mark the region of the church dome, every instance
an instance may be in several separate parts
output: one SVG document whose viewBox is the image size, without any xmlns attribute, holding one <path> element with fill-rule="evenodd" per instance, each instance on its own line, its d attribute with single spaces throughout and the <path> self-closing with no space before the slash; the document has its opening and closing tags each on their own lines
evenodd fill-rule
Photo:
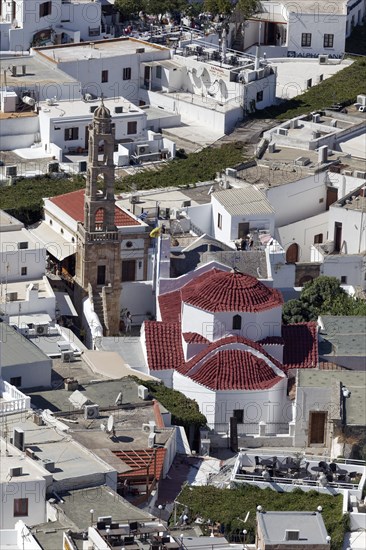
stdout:
<svg viewBox="0 0 366 550">
<path fill-rule="evenodd" d="M 205 278 L 195 285 L 190 286 L 184 294 L 183 299 L 185 303 L 206 311 L 213 312 L 255 312 L 267 310 L 282 305 L 283 301 L 281 293 L 275 289 L 269 288 L 255 278 L 246 274 L 235 272 L 219 272 Z"/>
<path fill-rule="evenodd" d="M 101 104 L 94 112 L 94 118 L 103 119 L 109 119 L 111 118 L 111 114 L 109 109 L 105 106 L 103 101 L 102 99 Z"/>
</svg>

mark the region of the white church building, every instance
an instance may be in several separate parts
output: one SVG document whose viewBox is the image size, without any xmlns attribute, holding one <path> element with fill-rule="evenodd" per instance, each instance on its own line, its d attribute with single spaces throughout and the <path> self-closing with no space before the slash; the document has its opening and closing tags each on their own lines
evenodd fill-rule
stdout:
<svg viewBox="0 0 366 550">
<path fill-rule="evenodd" d="M 250 429 L 255 430 L 260 422 L 276 425 L 290 422 L 292 418 L 291 403 L 287 397 L 288 369 L 317 367 L 317 332 L 315 323 L 282 326 L 281 322 L 283 298 L 279 291 L 267 286 L 254 277 L 220 266 L 207 264 L 202 267 L 178 278 L 165 281 L 159 288 L 157 321 L 145 321 L 141 333 L 141 343 L 150 374 L 162 380 L 168 386 L 183 392 L 186 396 L 196 400 L 202 413 L 206 416 L 209 427 L 218 431 L 226 431 L 233 415 L 238 421 L 238 431 Z"/>
</svg>

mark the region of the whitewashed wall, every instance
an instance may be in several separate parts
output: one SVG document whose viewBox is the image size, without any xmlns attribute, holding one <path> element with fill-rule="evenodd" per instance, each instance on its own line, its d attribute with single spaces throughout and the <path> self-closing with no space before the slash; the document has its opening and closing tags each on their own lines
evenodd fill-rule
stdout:
<svg viewBox="0 0 366 550">
<path fill-rule="evenodd" d="M 285 250 L 293 243 L 297 243 L 299 246 L 299 261 L 303 262 L 307 262 L 311 261 L 311 246 L 314 242 L 314 235 L 323 234 L 323 242 L 327 241 L 328 223 L 328 212 L 324 212 L 322 213 L 291 224 L 280 227 L 277 229 L 279 238 L 278 240 Z"/>
</svg>

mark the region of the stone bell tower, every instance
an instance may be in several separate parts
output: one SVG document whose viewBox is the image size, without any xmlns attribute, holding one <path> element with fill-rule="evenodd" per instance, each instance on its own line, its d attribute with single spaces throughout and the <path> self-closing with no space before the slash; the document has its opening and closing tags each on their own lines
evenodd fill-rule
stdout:
<svg viewBox="0 0 366 550">
<path fill-rule="evenodd" d="M 115 182 L 113 156 L 115 140 L 110 111 L 105 107 L 102 99 L 101 105 L 94 111 L 93 121 L 89 126 L 89 152 L 87 178 L 84 202 L 84 223 L 78 223 L 75 283 L 79 292 L 79 304 L 87 294 L 93 303 L 94 308 L 104 329 L 105 335 L 115 335 L 119 334 L 120 308 L 121 278 L 121 260 L 119 235 L 115 223 L 115 207 L 114 188 Z"/>
</svg>

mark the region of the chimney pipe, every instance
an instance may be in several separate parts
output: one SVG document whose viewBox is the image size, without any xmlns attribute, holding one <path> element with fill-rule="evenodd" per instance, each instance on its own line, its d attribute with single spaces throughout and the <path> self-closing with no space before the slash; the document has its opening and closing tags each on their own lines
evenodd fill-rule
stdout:
<svg viewBox="0 0 366 550">
<path fill-rule="evenodd" d="M 321 164 L 327 162 L 328 158 L 328 146 L 324 145 L 326 146 L 319 147 L 318 152 L 318 163 Z"/>
</svg>

